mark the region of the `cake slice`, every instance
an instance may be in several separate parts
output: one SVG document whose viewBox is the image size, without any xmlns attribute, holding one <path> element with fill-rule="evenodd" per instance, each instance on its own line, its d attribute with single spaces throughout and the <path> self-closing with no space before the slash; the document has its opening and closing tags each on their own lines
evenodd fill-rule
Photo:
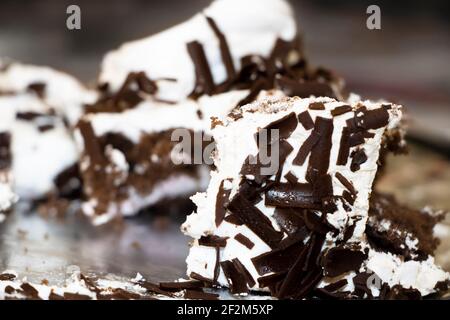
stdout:
<svg viewBox="0 0 450 320">
<path fill-rule="evenodd" d="M 212 119 L 218 123 L 238 106 L 254 101 L 263 90 L 277 88 L 286 94 L 327 96 L 342 98 L 342 81 L 327 70 L 310 67 L 304 58 L 295 22 L 289 5 L 283 0 L 245 1 L 227 0 L 214 2 L 201 13 L 181 24 L 150 37 L 127 43 L 106 55 L 103 61 L 99 81 L 102 95 L 97 102 L 87 107 L 86 112 L 79 125 L 83 153 L 80 167 L 85 187 L 86 201 L 84 211 L 97 224 L 105 223 L 115 217 L 132 215 L 145 208 L 162 200 L 188 196 L 205 189 L 209 176 L 207 167 L 186 163 L 176 165 L 170 156 L 177 143 L 171 136 L 175 129 L 187 129 L 192 136 L 200 137 L 195 143 L 203 145 L 201 135 L 209 135 Z"/>
<path fill-rule="evenodd" d="M 92 103 L 96 98 L 96 93 L 87 89 L 71 76 L 49 68 L 15 63 L 4 63 L 0 69 L 0 132 L 8 137 L 10 151 L 9 156 L 11 171 L 11 182 L 16 193 L 24 200 L 39 200 L 47 198 L 51 194 L 61 196 L 69 196 L 75 193 L 79 193 L 80 185 L 78 166 L 79 152 L 72 136 L 72 128 L 81 114 L 85 103 Z"/>
<path fill-rule="evenodd" d="M 238 115 L 215 127 L 212 133 L 217 146 L 214 159 L 215 167 L 207 192 L 199 193 L 192 198 L 198 210 L 190 215 L 182 227 L 183 232 L 194 239 L 187 260 L 187 273 L 191 278 L 207 280 L 214 284 L 229 287 L 233 294 L 245 294 L 252 290 L 270 291 L 274 297 L 299 299 L 315 296 L 340 297 L 395 297 L 403 295 L 422 296 L 436 292 L 448 279 L 448 274 L 434 265 L 433 258 L 424 250 L 426 260 L 410 260 L 400 252 L 390 252 L 368 240 L 369 202 L 383 138 L 387 130 L 396 127 L 402 116 L 402 106 L 365 101 L 346 103 L 327 98 L 301 98 L 266 99 L 243 107 Z"/>
</svg>

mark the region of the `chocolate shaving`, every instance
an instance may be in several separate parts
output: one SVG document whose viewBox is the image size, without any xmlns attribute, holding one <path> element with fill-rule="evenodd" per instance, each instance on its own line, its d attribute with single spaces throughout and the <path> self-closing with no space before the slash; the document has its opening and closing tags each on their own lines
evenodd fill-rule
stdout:
<svg viewBox="0 0 450 320">
<path fill-rule="evenodd" d="M 365 294 L 369 298 L 373 298 L 372 293 L 369 287 L 368 286 L 368 281 L 369 277 L 373 274 L 366 272 L 361 272 L 354 276 L 352 280 L 355 288 L 354 293 L 355 294 L 360 298 L 364 298 Z"/>
<path fill-rule="evenodd" d="M 93 299 L 89 296 L 81 294 L 76 293 L 72 293 L 66 292 L 64 294 L 64 299 L 67 300 L 90 300 Z"/>
<path fill-rule="evenodd" d="M 318 133 L 320 137 L 319 141 L 315 144 L 311 151 L 308 168 L 314 170 L 318 175 L 326 174 L 328 170 L 329 165 L 332 142 L 333 125 L 333 121 L 334 120 L 320 117 L 317 117 L 315 123 L 314 132 Z"/>
<path fill-rule="evenodd" d="M 232 261 L 224 261 L 220 263 L 220 264 L 230 287 L 231 294 L 240 294 L 249 292 L 247 285 L 247 280 L 245 276 L 237 270 L 235 266 Z"/>
<path fill-rule="evenodd" d="M 78 127 L 83 138 L 83 139 L 87 153 L 93 163 L 102 166 L 106 163 L 106 160 L 96 137 L 92 126 L 90 122 L 83 120 L 78 122 Z"/>
<path fill-rule="evenodd" d="M 226 212 L 226 206 L 228 203 L 229 198 L 231 191 L 231 189 L 227 190 L 224 189 L 224 184 L 225 180 L 222 180 L 216 197 L 215 216 L 215 223 L 217 228 L 222 222 L 225 216 Z"/>
<path fill-rule="evenodd" d="M 11 144 L 11 134 L 8 132 L 0 132 L 0 170 L 10 169 L 12 163 Z"/>
<path fill-rule="evenodd" d="M 192 273 L 188 276 L 191 278 L 195 280 L 201 281 L 203 283 L 205 287 L 210 286 L 213 284 L 213 280 L 205 277 L 195 272 L 190 272 Z"/>
<path fill-rule="evenodd" d="M 352 133 L 349 138 L 349 143 L 350 147 L 354 147 L 363 144 L 365 141 L 365 136 L 363 131 L 359 131 L 361 132 Z"/>
<path fill-rule="evenodd" d="M 226 83 L 234 80 L 236 76 L 236 71 L 234 66 L 231 52 L 226 38 L 222 32 L 221 32 L 216 23 L 211 17 L 206 17 L 208 23 L 215 35 L 219 41 L 220 48 L 222 61 L 225 67 L 227 74 L 227 78 Z"/>
<path fill-rule="evenodd" d="M 265 205 L 286 208 L 286 207 L 291 208 L 299 208 L 320 209 L 321 205 L 321 199 L 314 196 L 312 188 L 310 184 L 297 183 L 296 185 L 292 185 L 288 183 L 278 183 L 275 184 L 265 192 Z"/>
<path fill-rule="evenodd" d="M 309 104 L 308 108 L 311 110 L 325 110 L 325 106 L 324 103 L 320 102 L 313 102 Z"/>
<path fill-rule="evenodd" d="M 354 250 L 340 246 L 329 249 L 328 251 L 324 256 L 322 260 L 322 266 L 323 266 L 325 275 L 329 277 L 334 277 L 350 271 L 358 271 L 363 261 L 367 258 L 367 254 L 359 250 Z"/>
<path fill-rule="evenodd" d="M 324 234 L 328 233 L 331 229 L 325 222 L 325 214 L 323 214 L 319 216 L 319 211 L 304 210 L 304 218 L 305 224 L 309 230 L 313 231 L 320 234 Z"/>
<path fill-rule="evenodd" d="M 301 123 L 305 130 L 309 130 L 313 128 L 314 128 L 314 123 L 308 111 L 304 111 L 298 115 L 298 121 Z"/>
<path fill-rule="evenodd" d="M 17 277 L 13 274 L 3 273 L 4 274 L 0 274 L 0 281 L 11 281 L 15 279 Z"/>
<path fill-rule="evenodd" d="M 334 292 L 342 288 L 348 284 L 348 283 L 347 279 L 342 279 L 328 285 L 324 287 L 323 288 L 323 289 L 330 292 Z"/>
<path fill-rule="evenodd" d="M 290 184 L 294 185 L 298 183 L 298 178 L 295 176 L 296 175 L 291 172 L 293 171 L 289 171 L 284 177 Z"/>
<path fill-rule="evenodd" d="M 52 290 L 49 295 L 49 300 L 53 300 L 57 301 L 61 300 L 65 300 L 64 297 L 53 292 L 53 290 Z"/>
<path fill-rule="evenodd" d="M 298 124 L 297 118 L 295 113 L 293 112 L 271 123 L 264 128 L 267 132 L 267 133 L 269 144 L 273 143 L 273 140 L 271 136 L 271 130 L 278 130 L 279 132 L 279 139 L 282 140 L 288 139 L 296 128 Z M 259 139 L 257 139 L 258 143 Z"/>
<path fill-rule="evenodd" d="M 305 141 L 300 148 L 296 157 L 294 158 L 293 163 L 294 165 L 298 165 L 300 166 L 304 164 L 308 155 L 314 147 L 319 141 L 321 137 L 316 131 L 312 131 L 310 135 Z"/>
<path fill-rule="evenodd" d="M 239 259 L 235 258 L 232 261 L 233 264 L 237 271 L 244 276 L 249 287 L 252 288 L 256 283 L 250 273 L 240 261 Z"/>
<path fill-rule="evenodd" d="M 282 238 L 282 234 L 274 229 L 270 221 L 261 211 L 251 204 L 248 200 L 238 193 L 233 199 L 228 206 L 228 210 L 236 214 L 245 225 L 251 230 L 262 240 L 271 247 L 275 247 L 279 242 Z"/>
<path fill-rule="evenodd" d="M 216 253 L 216 257 L 214 269 L 213 276 L 213 284 L 216 285 L 220 274 L 220 247 L 216 247 L 215 249 Z"/>
<path fill-rule="evenodd" d="M 218 300 L 219 296 L 218 294 L 211 293 L 207 293 L 202 291 L 192 290 L 186 290 L 185 294 L 184 292 L 184 297 L 185 299 L 202 300 Z"/>
<path fill-rule="evenodd" d="M 342 105 L 344 106 L 339 106 L 331 110 L 331 115 L 334 117 L 347 113 L 352 111 L 352 107 L 348 105 Z"/>
<path fill-rule="evenodd" d="M 255 244 L 248 238 L 241 233 L 239 233 L 235 235 L 234 239 L 239 242 L 246 247 L 251 250 L 254 246 Z"/>
<path fill-rule="evenodd" d="M 243 106 L 250 103 L 254 101 L 262 90 L 269 89 L 271 88 L 270 84 L 267 79 L 261 78 L 257 80 L 256 80 L 252 86 L 248 95 L 240 101 L 238 102 L 237 106 Z"/>
<path fill-rule="evenodd" d="M 159 283 L 159 287 L 164 290 L 170 291 L 174 290 L 176 291 L 180 291 L 186 289 L 196 289 L 203 288 L 204 286 L 202 281 L 199 281 L 195 280 L 193 281 L 188 281 L 168 282 L 163 282 Z"/>
<path fill-rule="evenodd" d="M 42 82 L 36 82 L 28 85 L 27 90 L 27 91 L 32 92 L 34 92 L 39 98 L 43 99 L 45 95 L 46 84 Z"/>
<path fill-rule="evenodd" d="M 373 129 L 378 129 L 385 126 L 389 123 L 389 113 L 384 107 L 372 110 L 367 110 L 363 111 L 363 116 L 358 116 L 359 112 L 356 113 L 357 115 L 355 119 L 357 127 L 362 128 L 366 130 Z"/>
<path fill-rule="evenodd" d="M 354 172 L 360 170 L 360 166 L 365 163 L 368 159 L 364 149 L 362 148 L 360 149 L 358 149 L 352 152 L 351 156 L 352 160 L 350 168 L 352 172 Z"/>
<path fill-rule="evenodd" d="M 336 165 L 346 165 L 349 157 L 350 151 L 350 134 L 351 134 L 350 130 L 346 127 L 344 127 L 342 131 L 340 143 L 340 146 L 337 160 Z"/>
<path fill-rule="evenodd" d="M 339 172 L 336 172 L 335 176 L 339 181 L 352 195 L 356 195 L 357 193 L 357 192 L 354 187 L 352 183 L 347 179 Z"/>
<path fill-rule="evenodd" d="M 149 292 L 155 294 L 163 295 L 164 296 L 171 297 L 175 296 L 171 292 L 164 290 L 159 287 L 159 285 L 152 283 L 148 281 L 141 281 L 137 282 L 138 285 L 144 288 Z"/>
<path fill-rule="evenodd" d="M 47 114 L 36 112 L 30 111 L 26 111 L 28 112 L 17 112 L 16 115 L 16 119 L 19 120 L 28 121 L 32 121 L 40 117 L 46 117 L 50 116 Z"/>
<path fill-rule="evenodd" d="M 283 280 L 287 273 L 288 272 L 280 272 L 278 273 L 273 273 L 269 275 L 261 277 L 260 277 L 257 279 L 259 287 L 262 288 L 275 286 L 278 283 Z"/>
<path fill-rule="evenodd" d="M 40 300 L 39 294 L 38 290 L 28 283 L 24 282 L 26 283 L 22 283 L 20 287 L 21 289 L 21 293 L 22 293 L 29 299 L 35 299 Z"/>
<path fill-rule="evenodd" d="M 306 237 L 307 233 L 305 224 L 302 213 L 297 212 L 295 209 L 289 208 L 279 208 L 279 207 L 275 209 L 273 216 L 282 231 L 288 234 L 288 235 L 303 234 L 303 237 Z"/>
<path fill-rule="evenodd" d="M 100 300 L 138 300 L 142 298 L 139 294 L 128 291 L 121 288 L 115 288 L 113 289 L 112 290 L 112 294 L 97 294 L 97 298 Z"/>
<path fill-rule="evenodd" d="M 192 41 L 187 44 L 187 49 L 195 68 L 196 80 L 195 88 L 191 94 L 191 97 L 197 98 L 204 93 L 208 95 L 212 95 L 214 93 L 215 87 L 212 75 L 209 64 L 207 60 L 205 52 L 203 47 L 201 43 L 197 41 Z"/>
<path fill-rule="evenodd" d="M 295 261 L 298 255 L 304 250 L 303 242 L 304 236 L 300 237 L 293 237 L 294 240 L 286 245 L 281 246 L 268 252 L 262 254 L 251 259 L 254 266 L 259 275 L 263 275 L 269 273 L 275 272 L 275 273 L 288 271 Z"/>
<path fill-rule="evenodd" d="M 239 226 L 243 225 L 244 224 L 242 220 L 240 219 L 238 215 L 234 214 L 230 214 L 224 218 L 224 221 L 229 222 L 227 223 L 233 224 Z"/>
<path fill-rule="evenodd" d="M 225 247 L 228 239 L 228 237 L 221 237 L 213 235 L 208 235 L 210 236 L 202 236 L 198 241 L 199 245 L 211 247 Z"/>
</svg>

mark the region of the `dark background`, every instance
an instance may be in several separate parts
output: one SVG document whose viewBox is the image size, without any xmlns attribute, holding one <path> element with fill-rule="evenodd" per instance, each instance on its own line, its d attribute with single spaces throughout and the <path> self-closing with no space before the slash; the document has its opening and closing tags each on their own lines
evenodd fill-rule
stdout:
<svg viewBox="0 0 450 320">
<path fill-rule="evenodd" d="M 306 51 L 313 64 L 326 66 L 335 70 L 345 78 L 351 90 L 371 98 L 384 98 L 405 104 L 413 118 L 410 125 L 412 137 L 450 149 L 450 0 L 408 1 L 322 0 L 318 1 L 292 0 L 300 28 L 305 38 Z M 48 65 L 71 72 L 84 81 L 93 82 L 98 72 L 98 67 L 104 53 L 119 46 L 123 42 L 149 35 L 182 21 L 209 4 L 211 0 L 166 0 L 162 1 L 126 0 L 0 0 L 0 56 L 6 56 L 25 62 Z M 81 30 L 70 31 L 66 29 L 66 7 L 71 4 L 78 4 L 82 10 Z M 373 31 L 366 28 L 366 7 L 374 3 L 381 7 L 382 29 Z"/>
</svg>

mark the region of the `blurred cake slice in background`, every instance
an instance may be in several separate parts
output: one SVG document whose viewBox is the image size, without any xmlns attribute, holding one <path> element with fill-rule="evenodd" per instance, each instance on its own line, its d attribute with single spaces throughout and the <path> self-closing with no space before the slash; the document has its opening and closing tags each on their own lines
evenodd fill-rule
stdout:
<svg viewBox="0 0 450 320">
<path fill-rule="evenodd" d="M 0 130 L 9 140 L 10 152 L 9 156 L 13 189 L 22 200 L 40 200 L 45 199 L 51 195 L 67 196 L 80 191 L 80 183 L 78 171 L 78 165 L 79 153 L 72 136 L 72 128 L 83 111 L 84 104 L 91 103 L 96 100 L 96 93 L 87 89 L 70 75 L 45 67 L 32 66 L 13 62 L 3 64 L 0 73 Z"/>
</svg>

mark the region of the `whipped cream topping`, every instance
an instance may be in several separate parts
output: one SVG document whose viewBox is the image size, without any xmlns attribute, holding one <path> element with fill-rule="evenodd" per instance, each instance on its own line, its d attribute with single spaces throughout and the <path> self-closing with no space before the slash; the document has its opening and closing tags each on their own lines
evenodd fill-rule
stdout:
<svg viewBox="0 0 450 320">
<path fill-rule="evenodd" d="M 296 25 L 291 9 L 287 2 L 283 0 L 216 0 L 206 9 L 185 22 L 152 36 L 123 44 L 120 48 L 107 54 L 102 63 L 101 72 L 99 76 L 99 82 L 108 84 L 110 90 L 114 92 L 119 89 L 130 72 L 145 72 L 147 77 L 155 81 L 158 86 L 157 98 L 177 102 L 185 99 L 193 91 L 195 83 L 195 69 L 186 47 L 188 42 L 197 41 L 202 45 L 211 70 L 213 79 L 216 84 L 222 83 L 226 78 L 226 70 L 222 60 L 218 39 L 208 24 L 206 17 L 212 18 L 220 29 L 225 35 L 230 48 L 233 62 L 236 68 L 240 68 L 241 58 L 250 54 L 260 55 L 266 57 L 270 54 L 278 38 L 288 41 L 293 40 L 297 34 Z"/>
</svg>

